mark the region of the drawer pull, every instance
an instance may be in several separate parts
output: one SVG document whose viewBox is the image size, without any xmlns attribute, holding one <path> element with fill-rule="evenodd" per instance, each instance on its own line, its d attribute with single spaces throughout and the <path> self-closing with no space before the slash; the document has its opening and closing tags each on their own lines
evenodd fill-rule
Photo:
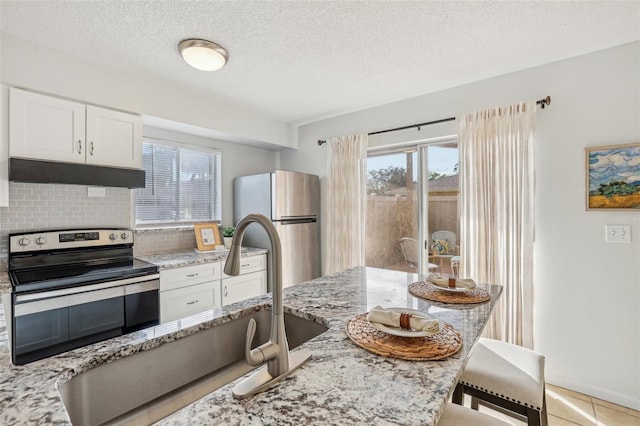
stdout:
<svg viewBox="0 0 640 426">
<path fill-rule="evenodd" d="M 249 264 L 241 264 L 241 268 L 248 267 L 249 267 L 252 265 L 248 263 Z"/>
<path fill-rule="evenodd" d="M 191 305 L 195 304 L 199 302 L 199 300 L 195 300 L 193 301 L 187 302 L 187 305 Z"/>
<path fill-rule="evenodd" d="M 194 274 L 190 274 L 186 275 L 186 277 L 191 278 L 191 277 L 195 277 L 199 275 L 198 273 L 192 273 Z"/>
</svg>

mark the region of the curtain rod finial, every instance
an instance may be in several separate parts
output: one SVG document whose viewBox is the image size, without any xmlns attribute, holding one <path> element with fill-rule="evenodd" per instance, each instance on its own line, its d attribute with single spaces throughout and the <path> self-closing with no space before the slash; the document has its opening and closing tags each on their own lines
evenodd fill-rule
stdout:
<svg viewBox="0 0 640 426">
<path fill-rule="evenodd" d="M 546 98 L 542 99 L 537 101 L 536 104 L 541 105 L 541 108 L 544 109 L 546 105 L 550 105 L 551 103 L 551 98 L 550 96 L 546 96 Z"/>
</svg>

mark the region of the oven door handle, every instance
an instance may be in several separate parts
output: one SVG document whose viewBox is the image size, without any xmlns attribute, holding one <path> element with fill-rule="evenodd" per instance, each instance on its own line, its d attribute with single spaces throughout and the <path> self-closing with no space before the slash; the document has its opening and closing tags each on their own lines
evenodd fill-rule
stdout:
<svg viewBox="0 0 640 426">
<path fill-rule="evenodd" d="M 92 291 L 105 289 L 138 283 L 149 281 L 158 280 L 160 276 L 159 273 L 145 275 L 119 280 L 111 281 L 90 285 L 79 286 L 71 288 L 20 295 L 16 295 L 16 303 L 19 303 L 39 300 L 68 295 L 82 293 Z"/>
<path fill-rule="evenodd" d="M 59 297 L 27 302 L 14 305 L 14 315 L 16 318 L 26 315 L 70 307 L 99 301 L 114 298 L 124 298 L 124 287 L 121 286 L 88 292 L 83 292 Z"/>
<path fill-rule="evenodd" d="M 159 290 L 159 279 L 154 279 L 156 280 L 147 281 L 139 283 L 126 285 L 125 290 L 125 295 L 129 295 L 134 294 L 151 291 Z"/>
</svg>

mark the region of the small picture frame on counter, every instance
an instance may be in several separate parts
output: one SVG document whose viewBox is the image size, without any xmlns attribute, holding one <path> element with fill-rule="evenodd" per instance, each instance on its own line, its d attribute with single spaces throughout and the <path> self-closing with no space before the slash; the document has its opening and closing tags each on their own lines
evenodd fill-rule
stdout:
<svg viewBox="0 0 640 426">
<path fill-rule="evenodd" d="M 220 222 L 205 222 L 201 223 L 194 223 L 194 229 L 197 246 L 197 251 L 212 251 L 220 248 L 224 248 L 219 230 Z"/>
</svg>

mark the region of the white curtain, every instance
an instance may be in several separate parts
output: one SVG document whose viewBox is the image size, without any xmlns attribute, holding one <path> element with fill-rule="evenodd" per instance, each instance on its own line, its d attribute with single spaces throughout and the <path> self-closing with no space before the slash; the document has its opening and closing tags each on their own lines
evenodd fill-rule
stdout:
<svg viewBox="0 0 640 426">
<path fill-rule="evenodd" d="M 533 347 L 533 258 L 534 218 L 534 188 L 533 147 L 535 128 L 536 106 L 534 102 L 528 102 L 466 114 L 458 120 L 458 133 L 461 156 L 461 186 L 460 190 L 462 274 L 479 281 L 503 285 L 503 292 L 485 332 L 486 336 L 531 348 Z"/>
<path fill-rule="evenodd" d="M 343 270 L 351 267 L 365 264 L 366 155 L 369 136 L 365 134 L 338 137 L 327 140 L 328 156 L 326 194 L 324 206 L 324 221 L 323 228 L 325 237 L 324 268 L 324 273 L 329 274 Z"/>
</svg>

